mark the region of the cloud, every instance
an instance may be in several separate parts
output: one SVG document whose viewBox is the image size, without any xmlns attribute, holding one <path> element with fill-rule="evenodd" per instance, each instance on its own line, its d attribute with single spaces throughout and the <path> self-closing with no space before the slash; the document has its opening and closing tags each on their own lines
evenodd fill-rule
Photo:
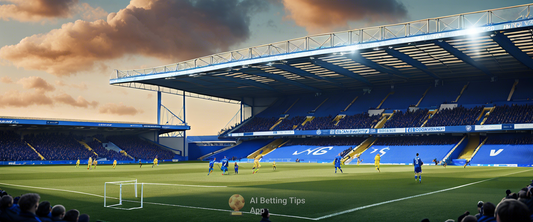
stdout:
<svg viewBox="0 0 533 222">
<path fill-rule="evenodd" d="M 99 67 L 102 61 L 119 58 L 128 55 L 139 55 L 158 58 L 170 63 L 206 55 L 219 51 L 228 51 L 230 46 L 247 40 L 250 36 L 250 16 L 266 8 L 269 2 L 258 0 L 226 0 L 222 1 L 210 0 L 132 0 L 128 6 L 116 13 L 110 13 L 105 20 L 99 20 L 92 22 L 78 20 L 72 23 L 63 24 L 60 29 L 56 29 L 44 34 L 35 35 L 22 39 L 18 44 L 5 46 L 0 49 L 0 57 L 10 61 L 16 66 L 31 70 L 42 70 L 57 76 L 67 76 L 83 71 L 89 71 Z"/>
<path fill-rule="evenodd" d="M 138 110 L 135 108 L 131 106 L 126 106 L 121 102 L 118 104 L 108 103 L 104 105 L 99 108 L 99 113 L 107 114 L 120 115 L 120 116 L 125 115 L 137 115 L 135 114 L 144 112 L 142 110 Z"/>
<path fill-rule="evenodd" d="M 11 78 L 7 76 L 4 76 L 0 78 L 0 82 L 5 83 L 11 83 L 13 82 Z"/>
<path fill-rule="evenodd" d="M 53 106 L 53 100 L 45 94 L 41 92 L 36 90 L 31 92 L 21 92 L 13 90 L 7 92 L 0 96 L 0 108 L 9 107 L 27 107 L 33 105 L 48 105 Z"/>
<path fill-rule="evenodd" d="M 80 107 L 87 108 L 91 105 L 94 109 L 95 108 L 97 107 L 99 103 L 95 101 L 89 102 L 81 96 L 78 96 L 78 98 L 76 100 L 71 96 L 65 93 L 62 93 L 54 97 L 54 101 L 58 101 L 57 102 L 69 105 L 76 107 Z"/>
<path fill-rule="evenodd" d="M 99 7 L 95 8 L 91 7 L 88 3 L 81 3 L 83 4 L 79 5 L 78 10 L 80 12 L 81 16 L 84 20 L 94 21 L 98 19 L 105 18 L 108 14 L 106 11 Z"/>
<path fill-rule="evenodd" d="M 85 83 L 75 84 L 68 84 L 64 82 L 61 80 L 56 80 L 56 85 L 61 86 L 68 86 L 66 87 L 76 88 L 82 90 L 87 90 L 88 88 L 86 84 Z"/>
<path fill-rule="evenodd" d="M 0 0 L 1 1 L 14 3 L 12 4 L 6 4 L 0 5 L 0 19 L 7 21 L 11 20 L 15 20 L 23 22 L 35 22 L 39 21 L 43 19 L 60 18 L 67 18 L 72 16 L 74 8 L 78 4 L 78 0 L 30 0 L 32 1 L 24 0 Z"/>
<path fill-rule="evenodd" d="M 51 85 L 43 79 L 39 77 L 33 76 L 29 77 L 23 78 L 16 82 L 22 85 L 24 89 L 35 89 L 45 91 L 54 91 L 55 89 L 55 87 Z"/>
<path fill-rule="evenodd" d="M 405 6 L 397 0 L 283 0 L 282 2 L 285 8 L 287 14 L 286 18 L 294 20 L 297 25 L 304 27 L 310 33 L 325 32 L 348 28 L 348 22 L 353 21 L 362 21 L 370 23 L 386 21 L 387 22 L 395 22 L 407 17 L 407 10 Z"/>
</svg>

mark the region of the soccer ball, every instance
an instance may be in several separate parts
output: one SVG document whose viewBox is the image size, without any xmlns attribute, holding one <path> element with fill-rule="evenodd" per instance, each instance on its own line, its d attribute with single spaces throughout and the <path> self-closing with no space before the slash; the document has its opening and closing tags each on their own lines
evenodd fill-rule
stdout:
<svg viewBox="0 0 533 222">
<path fill-rule="evenodd" d="M 238 211 L 244 207 L 245 202 L 244 197 L 238 194 L 235 194 L 231 196 L 229 200 L 229 204 L 230 208 L 234 209 L 234 211 Z"/>
</svg>

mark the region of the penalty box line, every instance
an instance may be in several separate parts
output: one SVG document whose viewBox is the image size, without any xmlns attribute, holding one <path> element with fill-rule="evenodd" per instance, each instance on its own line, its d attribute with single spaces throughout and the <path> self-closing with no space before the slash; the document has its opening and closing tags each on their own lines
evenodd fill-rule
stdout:
<svg viewBox="0 0 533 222">
<path fill-rule="evenodd" d="M 434 192 L 425 193 L 407 197 L 391 200 L 373 204 L 359 207 L 335 213 L 312 219 L 313 220 L 320 220 L 340 215 L 353 212 L 364 209 L 368 208 L 382 205 L 395 202 L 406 200 L 419 197 L 430 195 L 438 193 L 444 192 L 461 188 L 492 180 L 502 177 L 509 176 L 515 174 L 531 171 L 531 169 L 530 169 L 501 176 L 483 180 L 466 184 L 441 190 L 433 191 Z"/>
</svg>

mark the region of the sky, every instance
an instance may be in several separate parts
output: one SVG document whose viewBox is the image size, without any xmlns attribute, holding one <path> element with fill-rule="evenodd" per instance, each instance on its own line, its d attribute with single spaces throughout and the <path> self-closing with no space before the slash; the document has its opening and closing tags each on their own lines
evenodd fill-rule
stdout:
<svg viewBox="0 0 533 222">
<path fill-rule="evenodd" d="M 126 70 L 166 65 L 216 53 L 302 37 L 315 34 L 389 24 L 531 3 L 521 0 L 337 0 L 112 0 L 0 0 L 0 76 L 0 116 L 153 123 L 157 123 L 157 93 L 109 85 L 109 81 L 115 69 Z M 186 135 L 215 135 L 228 124 L 239 109 L 239 105 L 186 97 L 186 120 L 191 129 Z M 163 94 L 161 103 L 177 114 L 183 114 L 181 96 Z"/>
</svg>

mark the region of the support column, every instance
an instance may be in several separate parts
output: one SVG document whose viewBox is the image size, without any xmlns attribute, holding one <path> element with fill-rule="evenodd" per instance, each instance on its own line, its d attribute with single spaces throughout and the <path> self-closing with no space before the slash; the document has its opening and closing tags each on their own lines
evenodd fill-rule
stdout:
<svg viewBox="0 0 533 222">
<path fill-rule="evenodd" d="M 183 155 L 181 156 L 186 156 L 188 155 L 187 150 L 187 143 L 186 134 L 186 130 L 184 130 L 183 133 Z M 186 98 L 184 90 L 183 92 L 183 120 L 187 125 L 186 116 Z"/>
<path fill-rule="evenodd" d="M 160 125 L 161 123 L 161 99 L 162 95 L 160 91 L 158 91 L 157 94 L 157 124 Z"/>
</svg>

